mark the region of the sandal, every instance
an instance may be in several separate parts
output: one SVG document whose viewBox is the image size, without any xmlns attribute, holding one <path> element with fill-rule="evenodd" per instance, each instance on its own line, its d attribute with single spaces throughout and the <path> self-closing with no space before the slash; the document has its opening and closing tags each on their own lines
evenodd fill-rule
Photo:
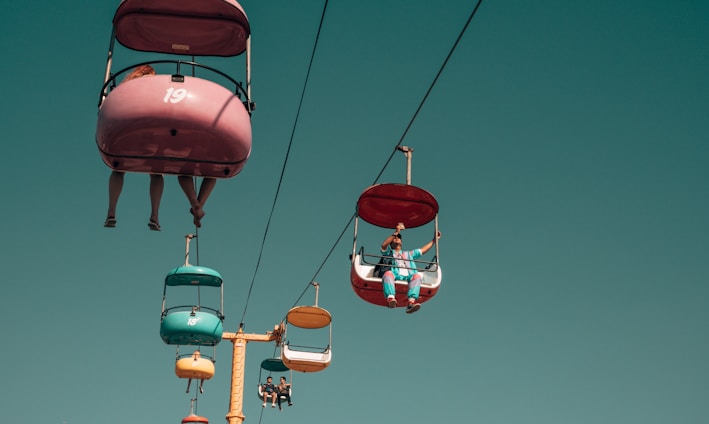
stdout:
<svg viewBox="0 0 709 424">
<path fill-rule="evenodd" d="M 161 230 L 160 226 L 158 222 L 151 219 L 148 224 L 149 229 L 153 231 L 159 231 Z"/>
<path fill-rule="evenodd" d="M 109 217 L 105 220 L 104 225 L 104 227 L 111 228 L 116 227 L 117 221 L 115 217 Z"/>
</svg>

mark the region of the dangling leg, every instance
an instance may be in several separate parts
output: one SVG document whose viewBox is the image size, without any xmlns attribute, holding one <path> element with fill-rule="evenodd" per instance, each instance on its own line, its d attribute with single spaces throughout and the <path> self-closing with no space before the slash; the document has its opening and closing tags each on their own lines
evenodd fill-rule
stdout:
<svg viewBox="0 0 709 424">
<path fill-rule="evenodd" d="M 186 388 L 186 393 L 189 393 L 191 383 L 192 379 L 190 379 L 192 378 L 188 379 L 187 390 Z"/>
<path fill-rule="evenodd" d="M 205 177 L 202 181 L 197 199 L 200 205 L 204 207 L 208 198 L 213 190 L 216 184 L 216 178 Z"/>
<path fill-rule="evenodd" d="M 207 177 L 202 179 L 202 184 L 201 182 L 199 193 L 197 197 L 197 201 L 199 205 L 200 215 L 198 219 L 196 214 L 195 219 L 200 223 L 198 224 L 196 223 L 198 227 L 201 226 L 201 220 L 205 214 L 204 210 L 204 206 L 209 196 L 214 188 L 216 184 L 216 179 Z"/>
<path fill-rule="evenodd" d="M 150 230 L 156 231 L 160 231 L 160 227 L 158 217 L 159 209 L 164 187 L 164 179 L 162 175 L 158 174 L 150 174 L 150 191 L 151 209 L 151 213 L 148 226 L 149 226 Z"/>
<path fill-rule="evenodd" d="M 384 273 L 382 279 L 384 294 L 387 300 L 387 306 L 390 308 L 396 308 L 395 289 L 395 278 L 393 272 L 390 270 Z"/>
<path fill-rule="evenodd" d="M 123 187 L 124 179 L 124 172 L 118 171 L 112 171 L 112 172 L 109 178 L 109 185 L 108 189 L 109 195 L 109 201 L 107 215 L 104 225 L 106 227 L 116 227 L 116 211 L 117 203 Z"/>
<path fill-rule="evenodd" d="M 409 281 L 407 297 L 408 297 L 408 303 L 406 313 L 412 313 L 417 311 L 422 306 L 417 301 L 419 296 L 420 290 L 420 286 L 422 279 L 421 274 L 417 273 L 412 275 Z"/>
<path fill-rule="evenodd" d="M 190 212 L 194 217 L 193 221 L 196 227 L 201 227 L 201 220 L 205 213 L 202 211 L 202 207 L 199 201 L 196 193 L 193 178 L 194 177 L 181 175 L 178 177 L 178 181 L 190 204 L 191 205 Z"/>
<path fill-rule="evenodd" d="M 199 392 L 202 393 L 203 393 L 203 387 L 204 379 L 201 379 L 200 381 L 199 388 Z"/>
</svg>

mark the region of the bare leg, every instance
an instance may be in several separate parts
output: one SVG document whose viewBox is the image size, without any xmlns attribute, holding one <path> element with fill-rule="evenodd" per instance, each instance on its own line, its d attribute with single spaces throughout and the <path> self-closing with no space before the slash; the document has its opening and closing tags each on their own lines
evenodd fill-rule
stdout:
<svg viewBox="0 0 709 424">
<path fill-rule="evenodd" d="M 186 176 L 180 175 L 178 177 L 178 181 L 189 202 L 191 206 L 190 212 L 194 217 L 193 223 L 198 227 L 201 227 L 201 219 L 204 215 L 202 208 L 197 196 L 192 176 Z"/>
<path fill-rule="evenodd" d="M 198 202 L 203 208 L 209 196 L 213 190 L 216 184 L 216 178 L 211 178 L 205 177 L 207 178 L 203 178 L 198 196 Z"/>
<path fill-rule="evenodd" d="M 124 172 L 117 171 L 113 171 L 109 178 L 109 186 L 108 190 L 109 194 L 109 200 L 106 223 L 104 224 L 107 226 L 115 226 L 115 222 L 117 203 L 121 193 L 123 187 L 124 179 Z M 112 225 L 109 225 L 109 220 L 113 220 Z"/>
<path fill-rule="evenodd" d="M 150 192 L 151 208 L 150 223 L 154 223 L 156 225 L 151 226 L 151 229 L 159 230 L 160 229 L 158 216 L 161 199 L 163 193 L 164 185 L 164 179 L 162 175 L 158 174 L 150 174 Z"/>
</svg>

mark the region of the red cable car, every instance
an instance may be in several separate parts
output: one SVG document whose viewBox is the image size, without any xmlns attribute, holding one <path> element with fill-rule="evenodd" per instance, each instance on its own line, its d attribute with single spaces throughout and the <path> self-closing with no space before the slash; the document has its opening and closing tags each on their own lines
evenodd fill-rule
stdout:
<svg viewBox="0 0 709 424">
<path fill-rule="evenodd" d="M 368 223 L 379 227 L 393 229 L 401 222 L 408 228 L 416 228 L 433 222 L 434 234 L 438 234 L 438 202 L 432 194 L 425 190 L 410 184 L 410 165 L 412 148 L 400 147 L 407 157 L 407 184 L 389 183 L 374 185 L 367 188 L 358 199 L 355 220 L 353 249 L 351 257 L 351 268 L 350 277 L 353 290 L 363 300 L 376 305 L 387 306 L 387 301 L 384 295 L 382 278 L 374 275 L 375 267 L 381 259 L 385 258 L 377 247 L 376 253 L 365 253 L 363 245 L 357 252 L 357 240 L 359 220 L 361 218 Z M 441 283 L 442 273 L 438 260 L 438 238 L 434 237 L 435 256 L 429 261 L 420 259 L 411 261 L 416 265 L 417 272 L 422 273 L 423 279 L 421 284 L 418 303 L 426 302 L 436 295 Z M 397 307 L 407 306 L 408 282 L 396 280 L 395 285 Z"/>
<path fill-rule="evenodd" d="M 234 0 L 122 0 L 115 14 L 104 83 L 100 96 L 96 140 L 103 161 L 114 170 L 135 172 L 229 178 L 239 173 L 250 155 L 252 139 L 250 116 L 253 106 L 250 94 L 250 26 L 243 8 Z M 136 79 L 117 84 L 118 77 L 130 70 L 133 66 L 111 73 L 115 40 L 128 49 L 146 52 L 174 55 L 233 57 L 246 52 L 246 87 L 221 71 L 196 62 L 183 60 L 156 60 L 137 64 L 167 67 L 168 72 Z M 208 73 L 224 85 L 192 75 L 184 75 L 196 71 Z"/>
</svg>

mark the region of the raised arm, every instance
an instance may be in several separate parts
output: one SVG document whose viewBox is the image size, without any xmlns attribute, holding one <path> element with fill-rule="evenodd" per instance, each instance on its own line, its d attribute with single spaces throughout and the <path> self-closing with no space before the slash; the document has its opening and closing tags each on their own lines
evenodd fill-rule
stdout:
<svg viewBox="0 0 709 424">
<path fill-rule="evenodd" d="M 433 239 L 420 248 L 422 253 L 422 255 L 427 253 L 433 246 L 435 242 L 435 239 Z M 438 232 L 436 238 L 436 239 L 440 239 L 442 233 Z"/>
<path fill-rule="evenodd" d="M 392 241 L 394 237 L 399 235 L 401 231 L 405 229 L 405 227 L 403 223 L 398 223 L 394 233 L 386 238 L 382 243 L 381 248 L 382 251 L 386 250 Z"/>
</svg>

